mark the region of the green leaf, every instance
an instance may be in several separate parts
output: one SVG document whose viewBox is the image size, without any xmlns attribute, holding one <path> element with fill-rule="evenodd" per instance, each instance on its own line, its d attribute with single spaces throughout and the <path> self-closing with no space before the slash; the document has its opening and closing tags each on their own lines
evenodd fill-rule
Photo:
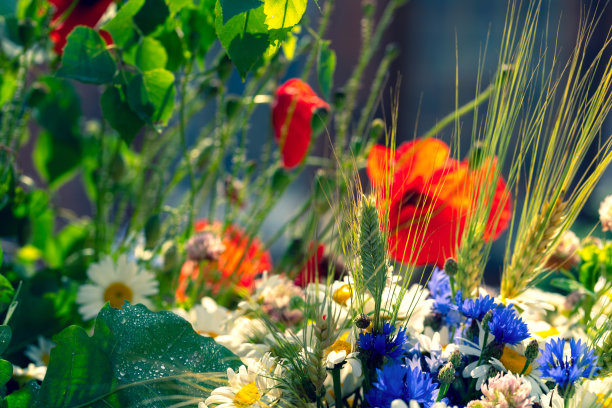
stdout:
<svg viewBox="0 0 612 408">
<path fill-rule="evenodd" d="M 142 71 L 148 71 L 160 68 L 165 68 L 168 58 L 165 48 L 159 41 L 150 37 L 145 37 L 142 42 L 137 46 L 135 57 L 135 65 Z"/>
<path fill-rule="evenodd" d="M 144 124 L 138 115 L 131 109 L 129 105 L 122 97 L 119 89 L 114 86 L 109 86 L 101 96 L 101 106 L 103 115 L 113 129 L 115 129 L 126 143 L 129 146 Z"/>
<path fill-rule="evenodd" d="M 147 35 L 153 32 L 159 25 L 163 24 L 170 15 L 170 11 L 164 0 L 145 0 L 144 6 L 134 15 L 133 20 L 141 31 L 143 35 Z"/>
<path fill-rule="evenodd" d="M 171 31 L 166 31 L 159 35 L 157 39 L 167 55 L 167 60 L 165 64 L 165 68 L 172 72 L 178 70 L 185 60 L 183 43 L 175 29 Z"/>
<path fill-rule="evenodd" d="M 31 407 L 36 406 L 34 402 L 36 400 L 37 396 L 40 391 L 40 387 L 36 380 L 30 380 L 25 386 L 18 390 L 8 395 L 4 400 L 5 408 L 18 408 Z"/>
<path fill-rule="evenodd" d="M 0 355 L 2 355 L 10 343 L 12 336 L 12 332 L 11 328 L 7 325 L 0 325 Z"/>
<path fill-rule="evenodd" d="M 264 10 L 266 17 L 265 22 L 269 29 L 278 29 L 289 28 L 299 23 L 306 10 L 307 0 L 264 0 Z"/>
<path fill-rule="evenodd" d="M 171 116 L 173 108 L 175 94 L 174 79 L 174 75 L 168 71 L 163 69 L 155 69 L 136 76 L 129 81 L 127 92 L 129 106 L 144 120 L 149 123 L 155 123 L 160 122 L 165 126 Z"/>
<path fill-rule="evenodd" d="M 78 126 L 81 115 L 81 105 L 79 97 L 74 87 L 69 81 L 53 77 L 41 77 L 33 86 L 30 91 L 28 100 L 31 107 L 34 108 L 34 116 L 40 125 L 54 135 L 61 138 L 66 135 L 73 136 L 78 133 Z"/>
<path fill-rule="evenodd" d="M 15 292 L 13 287 L 8 279 L 4 275 L 0 275 L 0 313 L 5 311 L 8 307 L 13 299 Z"/>
<path fill-rule="evenodd" d="M 229 20 L 235 16 L 253 9 L 260 7 L 262 4 L 262 0 L 219 0 L 223 15 L 223 24 L 226 24 Z"/>
<path fill-rule="evenodd" d="M 170 11 L 170 14 L 173 15 L 175 14 L 185 7 L 193 4 L 193 0 L 166 0 L 168 6 Z"/>
<path fill-rule="evenodd" d="M 12 377 L 13 371 L 13 367 L 11 363 L 10 362 L 6 360 L 0 359 L 0 385 L 5 385 Z"/>
<path fill-rule="evenodd" d="M 204 57 L 212 44 L 216 41 L 217 37 L 215 29 L 215 10 L 216 0 L 202 0 L 197 8 L 185 10 L 181 15 L 183 36 L 185 46 L 191 53 L 196 55 L 203 63 Z"/>
<path fill-rule="evenodd" d="M 323 41 L 320 45 L 318 56 L 317 67 L 318 81 L 325 99 L 330 101 L 330 98 L 336 64 L 336 55 L 334 51 L 329 48 L 330 41 Z"/>
<path fill-rule="evenodd" d="M 146 0 L 131 0 L 123 4 L 123 5 L 112 19 L 103 25 L 101 28 L 111 34 L 114 43 L 123 48 L 134 35 L 134 24 L 133 17 L 139 12 Z"/>
<path fill-rule="evenodd" d="M 113 370 L 111 362 L 95 340 L 89 337 L 83 328 L 76 326 L 69 326 L 53 338 L 57 345 L 50 352 L 50 361 L 45 378 L 42 384 L 40 396 L 42 405 L 49 408 L 57 408 L 92 404 L 96 400 L 102 398 L 110 392 L 113 385 Z"/>
<path fill-rule="evenodd" d="M 82 26 L 77 26 L 67 38 L 67 43 L 65 47 L 60 68 L 57 73 L 58 76 L 73 79 L 87 83 L 101 84 L 111 82 L 116 71 L 116 64 L 111 55 L 106 48 L 106 44 L 103 38 L 94 30 L 88 27 Z"/>
<path fill-rule="evenodd" d="M 223 12 L 219 3 L 217 3 L 215 24 L 217 34 L 222 44 L 226 50 L 229 56 L 239 71 L 243 80 L 245 79 L 248 72 L 254 65 L 257 61 L 261 59 L 268 48 L 270 41 L 267 27 L 264 21 L 266 17 L 263 10 L 263 6 L 235 16 L 230 19 L 224 24 Z"/>
<path fill-rule="evenodd" d="M 555 278 L 550 281 L 550 284 L 555 287 L 569 292 L 576 291 L 585 291 L 593 296 L 594 294 L 586 289 L 580 282 L 576 281 L 566 278 Z"/>
<path fill-rule="evenodd" d="M 5 69 L 0 79 L 0 105 L 3 106 L 10 101 L 13 97 L 17 88 L 17 82 L 15 73 L 9 69 Z"/>
<path fill-rule="evenodd" d="M 200 395 L 202 386 L 206 385 L 206 375 L 192 375 L 185 381 L 185 374 L 212 373 L 225 372 L 228 367 L 237 368 L 241 364 L 238 358 L 211 338 L 199 336 L 187 321 L 170 312 L 153 313 L 143 306 L 126 303 L 123 309 L 113 309 L 107 304 L 97 316 L 93 337 L 88 337 L 83 329 L 73 326 L 64 330 L 55 338 L 57 345 L 52 351 L 48 370 L 41 391 L 41 405 L 49 408 L 75 406 L 115 407 L 132 406 L 154 408 L 167 397 L 177 395 Z"/>
</svg>

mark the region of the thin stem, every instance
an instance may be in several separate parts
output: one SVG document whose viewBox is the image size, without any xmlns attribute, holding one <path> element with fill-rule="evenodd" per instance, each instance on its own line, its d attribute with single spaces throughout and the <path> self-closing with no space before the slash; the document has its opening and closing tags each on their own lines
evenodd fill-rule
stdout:
<svg viewBox="0 0 612 408">
<path fill-rule="evenodd" d="M 193 65 L 193 61 L 190 61 L 185 70 L 181 83 L 181 91 L 179 111 L 179 131 L 182 149 L 190 185 L 188 212 L 188 219 L 187 228 L 185 228 L 185 238 L 187 238 L 191 232 L 194 216 L 194 206 L 196 193 L 195 178 L 192 164 L 189 156 L 189 152 L 187 146 L 187 142 L 185 112 L 185 101 L 188 78 Z"/>
<path fill-rule="evenodd" d="M 447 115 L 432 128 L 423 135 L 422 138 L 429 138 L 434 136 L 446 127 L 462 116 L 472 111 L 481 104 L 488 100 L 491 94 L 495 88 L 494 84 L 491 84 L 473 100 L 460 107 L 455 111 Z"/>
<path fill-rule="evenodd" d="M 334 4 L 333 0 L 326 0 L 324 6 L 323 11 L 323 15 L 320 21 L 319 27 L 316 34 L 317 38 L 316 37 L 317 43 L 312 45 L 313 47 L 308 56 L 303 73 L 302 74 L 302 79 L 306 81 L 309 76 L 315 61 L 319 49 L 318 44 L 318 40 L 324 37 L 333 9 Z"/>
<path fill-rule="evenodd" d="M 343 406 L 342 395 L 342 389 L 340 375 L 340 370 L 344 362 L 340 364 L 335 364 L 334 368 L 331 370 L 332 372 L 333 387 L 334 389 L 335 404 L 336 408 L 339 408 Z"/>
</svg>

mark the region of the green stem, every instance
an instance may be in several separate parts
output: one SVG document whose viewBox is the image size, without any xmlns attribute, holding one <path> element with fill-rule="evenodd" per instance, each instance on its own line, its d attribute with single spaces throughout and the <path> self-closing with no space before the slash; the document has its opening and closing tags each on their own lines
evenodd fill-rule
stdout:
<svg viewBox="0 0 612 408">
<path fill-rule="evenodd" d="M 195 178 L 192 164 L 189 155 L 186 138 L 185 101 L 189 75 L 194 62 L 190 61 L 185 70 L 181 83 L 181 91 L 179 111 L 179 130 L 182 150 L 189 179 L 190 187 L 188 213 L 188 223 L 184 233 L 185 239 L 189 236 L 192 230 L 195 209 L 194 206 L 196 193 Z"/>
<path fill-rule="evenodd" d="M 333 0 L 329 0 L 325 2 L 323 10 L 323 15 L 320 21 L 319 27 L 317 33 L 317 43 L 312 45 L 313 47 L 308 56 L 302 76 L 303 80 L 307 81 L 315 61 L 315 59 L 318 53 L 318 40 L 324 36 L 327 27 L 333 10 Z"/>
<path fill-rule="evenodd" d="M 342 395 L 342 391 L 340 375 L 340 369 L 344 363 L 336 364 L 332 370 L 332 374 L 333 386 L 334 390 L 335 404 L 336 408 L 340 408 L 343 406 Z"/>
<path fill-rule="evenodd" d="M 442 384 L 439 390 L 437 400 L 436 398 L 436 402 L 438 402 L 442 400 L 445 396 L 448 391 L 450 384 L 446 383 Z"/>
<path fill-rule="evenodd" d="M 520 375 L 524 375 L 530 365 L 532 361 L 533 360 L 528 359 L 527 358 L 524 366 L 520 374 Z"/>
<path fill-rule="evenodd" d="M 443 129 L 460 117 L 472 111 L 481 104 L 488 100 L 495 87 L 492 83 L 473 100 L 460 107 L 446 116 L 422 136 L 423 139 L 432 137 L 439 133 Z"/>
<path fill-rule="evenodd" d="M 483 340 L 483 344 L 479 358 L 475 367 L 475 368 L 480 366 L 484 355 L 487 343 L 489 332 L 489 328 L 487 324 L 484 329 L 485 331 Z M 469 392 L 472 392 L 476 383 L 476 378 L 472 378 L 470 385 Z"/>
</svg>

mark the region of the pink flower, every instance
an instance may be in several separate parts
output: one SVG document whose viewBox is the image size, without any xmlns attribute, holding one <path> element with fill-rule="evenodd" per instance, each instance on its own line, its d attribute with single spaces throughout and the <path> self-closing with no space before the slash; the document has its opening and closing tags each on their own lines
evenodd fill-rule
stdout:
<svg viewBox="0 0 612 408">
<path fill-rule="evenodd" d="M 483 384 L 481 388 L 482 395 L 481 400 L 470 401 L 466 408 L 531 408 L 533 405 L 533 401 L 529 396 L 531 389 L 531 384 L 521 376 L 510 373 L 503 375 L 500 373 L 494 377 L 489 379 L 488 384 Z"/>
</svg>

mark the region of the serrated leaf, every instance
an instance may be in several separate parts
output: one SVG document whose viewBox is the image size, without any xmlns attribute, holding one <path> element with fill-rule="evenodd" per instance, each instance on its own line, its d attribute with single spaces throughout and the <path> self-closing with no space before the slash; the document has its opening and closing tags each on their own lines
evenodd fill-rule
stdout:
<svg viewBox="0 0 612 408">
<path fill-rule="evenodd" d="M 144 35 L 148 35 L 154 31 L 159 25 L 163 24 L 170 15 L 169 9 L 164 0 L 145 0 L 144 6 L 134 15 L 133 20 Z"/>
<path fill-rule="evenodd" d="M 58 76 L 73 79 L 87 83 L 101 84 L 111 82 L 116 71 L 116 65 L 114 60 L 106 48 L 106 44 L 103 38 L 94 30 L 88 27 L 82 26 L 77 26 L 68 37 L 62 58 L 62 63 L 57 73 Z"/>
<path fill-rule="evenodd" d="M 215 24 L 217 34 L 222 44 L 226 50 L 230 58 L 237 68 L 243 80 L 245 79 L 247 74 L 257 61 L 262 58 L 270 43 L 267 26 L 265 24 L 265 15 L 262 6 L 237 15 L 230 19 L 224 24 L 223 12 L 219 3 L 217 2 Z"/>
<path fill-rule="evenodd" d="M 253 9 L 260 7 L 262 4 L 262 0 L 219 0 L 219 3 L 222 9 L 223 13 L 223 24 L 226 24 L 229 20 L 235 16 Z"/>
<path fill-rule="evenodd" d="M 50 360 L 45 378 L 41 388 L 41 405 L 50 408 L 60 408 L 74 406 L 86 406 L 103 397 L 109 393 L 113 385 L 113 372 L 111 363 L 108 357 L 99 346 L 96 341 L 88 336 L 84 329 L 77 326 L 69 326 L 53 338 L 57 345 L 50 351 Z"/>
<path fill-rule="evenodd" d="M 307 0 L 264 0 L 264 10 L 266 17 L 265 22 L 269 29 L 278 29 L 289 28 L 299 23 L 306 10 Z"/>
<path fill-rule="evenodd" d="M 323 41 L 320 45 L 317 64 L 317 75 L 320 88 L 325 99 L 330 100 L 331 91 L 333 83 L 333 78 L 336 65 L 336 55 L 334 51 L 329 48 L 330 41 Z"/>
<path fill-rule="evenodd" d="M 142 72 L 160 68 L 165 68 L 168 58 L 167 53 L 163 45 L 157 40 L 150 37 L 145 37 L 136 49 L 135 60 L 135 64 Z"/>
<path fill-rule="evenodd" d="M 143 6 L 146 0 L 131 0 L 125 3 L 124 3 L 115 16 L 101 27 L 103 29 L 111 34 L 114 43 L 122 47 L 131 39 L 134 34 L 134 25 L 133 18 Z"/>
<path fill-rule="evenodd" d="M 174 83 L 174 75 L 168 71 L 163 69 L 155 69 L 136 76 L 130 80 L 127 90 L 128 103 L 132 110 L 142 119 L 151 124 L 160 122 L 165 126 L 171 116 L 174 103 L 175 90 Z"/>
<path fill-rule="evenodd" d="M 101 107 L 104 118 L 108 121 L 112 128 L 116 130 L 124 141 L 129 146 L 144 124 L 144 123 L 130 107 L 128 103 L 124 101 L 117 87 L 111 86 L 105 90 L 101 97 Z"/>
<path fill-rule="evenodd" d="M 0 325 L 0 355 L 2 355 L 10 343 L 12 336 L 12 332 L 11 328 L 7 325 Z"/>
</svg>

